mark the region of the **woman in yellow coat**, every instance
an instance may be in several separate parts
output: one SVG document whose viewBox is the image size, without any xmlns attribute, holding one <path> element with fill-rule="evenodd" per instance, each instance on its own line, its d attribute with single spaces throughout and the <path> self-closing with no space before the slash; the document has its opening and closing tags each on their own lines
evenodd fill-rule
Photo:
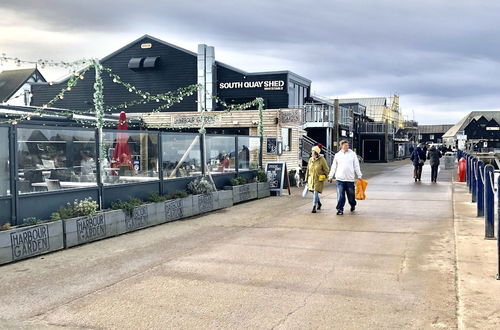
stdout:
<svg viewBox="0 0 500 330">
<path fill-rule="evenodd" d="M 323 192 L 324 183 L 327 179 L 330 170 L 326 160 L 323 155 L 320 154 L 321 150 L 318 146 L 313 146 L 311 153 L 311 157 L 309 160 L 306 175 L 306 179 L 309 191 L 313 191 L 313 206 L 312 213 L 316 213 L 316 210 L 320 210 L 322 206 L 320 201 L 319 194 Z"/>
</svg>

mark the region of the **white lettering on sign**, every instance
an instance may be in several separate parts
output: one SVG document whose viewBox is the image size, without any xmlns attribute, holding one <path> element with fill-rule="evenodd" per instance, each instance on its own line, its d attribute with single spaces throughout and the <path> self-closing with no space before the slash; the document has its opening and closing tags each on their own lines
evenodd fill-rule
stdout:
<svg viewBox="0 0 500 330">
<path fill-rule="evenodd" d="M 234 82 L 224 82 L 219 84 L 219 89 L 233 89 L 254 88 L 262 88 L 265 90 L 283 90 L 286 83 L 282 80 L 269 80 L 267 81 L 256 81 Z"/>
</svg>

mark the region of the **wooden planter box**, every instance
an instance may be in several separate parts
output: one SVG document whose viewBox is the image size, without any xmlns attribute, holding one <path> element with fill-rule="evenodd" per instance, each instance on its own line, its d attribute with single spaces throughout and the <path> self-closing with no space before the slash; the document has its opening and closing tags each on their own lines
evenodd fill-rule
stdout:
<svg viewBox="0 0 500 330">
<path fill-rule="evenodd" d="M 32 226 L 22 227 L 12 229 L 0 232 L 0 264 L 2 264 L 27 258 L 62 249 L 64 248 L 63 231 L 63 225 L 62 221 L 54 221 Z"/>
<path fill-rule="evenodd" d="M 125 221 L 125 213 L 121 210 L 112 210 L 110 211 L 100 212 L 93 216 L 75 218 L 63 220 L 65 236 L 65 247 L 70 247 L 90 242 L 117 235 L 117 229 L 118 223 Z"/>
<path fill-rule="evenodd" d="M 248 184 L 241 185 L 235 186 L 231 186 L 232 191 L 233 193 L 233 202 L 234 204 L 239 203 L 250 200 L 256 199 L 257 197 L 257 183 L 250 183 Z"/>
<path fill-rule="evenodd" d="M 262 198 L 269 197 L 270 195 L 270 187 L 268 182 L 260 182 L 258 183 L 257 184 L 257 196 L 259 199 Z"/>
<path fill-rule="evenodd" d="M 164 215 L 163 218 L 163 222 L 168 222 L 173 221 L 192 216 L 194 212 L 193 207 L 193 195 L 188 197 L 179 199 L 168 200 L 162 203 L 158 203 L 158 208 L 157 212 L 158 216 Z"/>
<path fill-rule="evenodd" d="M 152 203 L 138 206 L 133 209 L 132 215 L 130 215 L 124 211 L 120 211 L 124 213 L 124 220 L 117 223 L 117 235 L 133 231 L 155 225 L 165 221 L 159 221 L 159 219 L 163 219 L 164 215 L 162 214 L 158 216 L 157 208 L 158 210 L 157 204 L 164 204 L 162 203 Z"/>
</svg>

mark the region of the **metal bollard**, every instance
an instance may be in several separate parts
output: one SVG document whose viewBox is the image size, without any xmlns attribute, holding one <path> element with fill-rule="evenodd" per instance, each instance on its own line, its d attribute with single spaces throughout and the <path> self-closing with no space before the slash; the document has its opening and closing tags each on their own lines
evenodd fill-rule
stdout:
<svg viewBox="0 0 500 330">
<path fill-rule="evenodd" d="M 498 223 L 500 224 L 500 177 L 499 177 L 497 182 L 497 186 L 499 191 L 497 193 L 498 198 L 497 203 L 498 207 L 497 208 L 497 220 L 499 221 Z M 496 279 L 499 280 L 500 280 L 500 239 L 497 239 L 497 246 L 498 266 L 498 271 Z M 498 225 L 497 226 L 497 237 L 500 237 L 500 225 Z"/>
<path fill-rule="evenodd" d="M 485 227 L 485 239 L 495 239 L 494 232 L 494 178 L 494 167 L 491 165 L 486 165 L 484 168 L 484 205 Z"/>
<path fill-rule="evenodd" d="M 469 158 L 467 154 L 465 154 L 466 168 L 466 184 L 468 188 L 469 186 L 469 177 L 470 179 L 468 171 L 469 170 L 469 166 L 468 161 L 469 163 Z"/>
<path fill-rule="evenodd" d="M 477 200 L 477 183 L 476 183 L 478 178 L 477 167 L 477 159 L 475 158 L 472 159 L 471 170 L 471 182 L 472 190 L 471 188 L 472 194 L 472 201 L 474 204 Z"/>
<path fill-rule="evenodd" d="M 484 184 L 485 180 L 484 175 L 484 162 L 482 161 L 478 161 L 476 166 L 477 170 L 476 190 L 477 210 L 477 216 L 480 217 L 484 216 Z"/>
<path fill-rule="evenodd" d="M 472 194 L 472 156 L 469 155 L 468 159 L 467 160 L 467 174 L 469 175 L 467 181 L 467 186 L 469 186 L 469 194 Z"/>
</svg>

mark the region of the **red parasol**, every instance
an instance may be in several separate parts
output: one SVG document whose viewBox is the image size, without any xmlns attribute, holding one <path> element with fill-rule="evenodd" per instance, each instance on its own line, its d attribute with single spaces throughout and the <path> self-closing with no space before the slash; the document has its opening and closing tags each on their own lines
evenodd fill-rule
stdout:
<svg viewBox="0 0 500 330">
<path fill-rule="evenodd" d="M 119 168 L 123 166 L 127 166 L 131 171 L 133 167 L 132 164 L 132 159 L 130 149 L 128 142 L 128 133 L 117 133 L 117 142 L 113 154 L 111 166 L 113 168 Z M 122 111 L 120 114 L 118 126 L 118 130 L 127 130 L 128 126 L 126 120 L 126 114 Z"/>
</svg>

